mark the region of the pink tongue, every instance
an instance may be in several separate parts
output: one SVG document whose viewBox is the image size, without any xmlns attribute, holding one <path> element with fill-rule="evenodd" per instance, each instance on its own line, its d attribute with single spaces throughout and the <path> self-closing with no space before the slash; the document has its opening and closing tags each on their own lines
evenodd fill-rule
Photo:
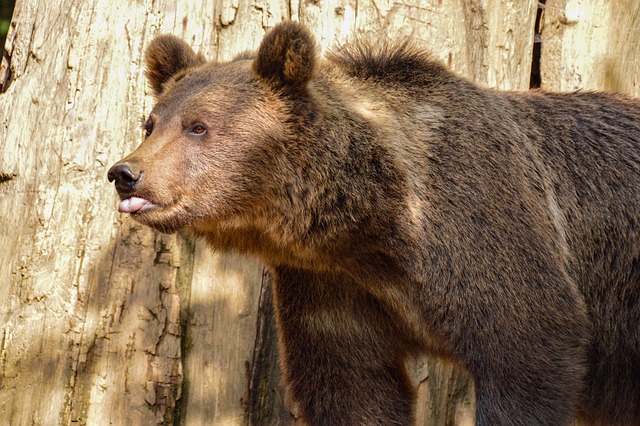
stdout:
<svg viewBox="0 0 640 426">
<path fill-rule="evenodd" d="M 138 211 L 146 205 L 148 201 L 144 199 L 135 197 L 131 197 L 124 200 L 122 200 L 119 206 L 119 212 L 128 213 L 133 213 Z"/>
</svg>

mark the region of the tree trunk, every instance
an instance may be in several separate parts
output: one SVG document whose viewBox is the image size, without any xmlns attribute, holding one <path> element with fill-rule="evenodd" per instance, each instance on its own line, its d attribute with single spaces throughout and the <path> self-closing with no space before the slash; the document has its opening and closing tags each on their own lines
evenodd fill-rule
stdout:
<svg viewBox="0 0 640 426">
<path fill-rule="evenodd" d="M 542 28 L 542 56 L 541 63 L 542 87 L 551 90 L 571 91 L 576 90 L 605 90 L 626 93 L 637 97 L 640 96 L 640 42 L 640 2 L 636 0 L 592 0 L 588 2 L 573 0 L 547 0 Z"/>
<path fill-rule="evenodd" d="M 116 193 L 106 179 L 106 168 L 142 141 L 140 126 L 153 103 L 144 79 L 142 55 L 152 36 L 171 32 L 185 39 L 212 60 L 228 60 L 240 51 L 256 48 L 266 30 L 285 18 L 299 19 L 316 35 L 321 51 L 355 33 L 391 38 L 410 36 L 456 70 L 478 83 L 502 89 L 528 89 L 537 2 L 513 0 L 427 1 L 408 3 L 357 0 L 310 2 L 269 0 L 264 2 L 143 0 L 122 4 L 108 0 L 18 1 L 6 43 L 7 55 L 0 68 L 0 245 L 3 255 L 0 259 L 0 425 L 53 424 L 185 424 L 284 424 L 292 419 L 280 389 L 270 278 L 259 264 L 242 257 L 215 252 L 180 235 L 159 235 L 116 212 Z M 425 357 L 410 367 L 418 389 L 417 425 L 474 424 L 473 391 L 466 375 Z M 606 56 L 594 65 L 604 77 L 587 87 L 625 89 L 638 95 L 638 48 L 623 42 L 618 35 L 633 30 L 638 39 L 638 5 L 631 0 L 609 3 L 600 0 L 594 8 L 608 9 Z M 546 88 L 573 88 L 575 79 L 561 65 L 581 57 L 574 48 L 580 39 L 565 2 L 548 0 L 545 32 L 558 55 L 547 55 L 543 38 L 542 82 Z M 549 28 L 549 16 L 558 16 L 557 33 Z M 593 29 L 591 42 L 598 47 L 603 37 Z M 612 51 L 626 60 L 619 68 Z"/>
</svg>

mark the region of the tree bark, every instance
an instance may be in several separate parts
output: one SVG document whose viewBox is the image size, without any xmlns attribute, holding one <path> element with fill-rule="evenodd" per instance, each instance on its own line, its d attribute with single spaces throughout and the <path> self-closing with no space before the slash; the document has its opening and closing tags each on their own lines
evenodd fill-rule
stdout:
<svg viewBox="0 0 640 426">
<path fill-rule="evenodd" d="M 542 87 L 551 90 L 573 91 L 578 90 L 605 90 L 626 93 L 637 97 L 640 96 L 640 42 L 640 3 L 636 0 L 620 0 L 616 1 L 596 0 L 585 2 L 574 0 L 548 0 L 546 5 L 542 31 L 542 54 L 541 63 Z"/>
<path fill-rule="evenodd" d="M 136 147 L 142 139 L 140 125 L 154 104 L 144 78 L 142 56 L 145 48 L 156 33 L 173 33 L 185 39 L 211 60 L 228 60 L 241 51 L 257 47 L 265 31 L 283 19 L 297 19 L 311 27 L 321 52 L 357 33 L 373 38 L 411 37 L 458 72 L 479 83 L 499 89 L 528 89 L 537 1 L 497 0 L 396 2 L 355 0 L 315 2 L 268 0 L 262 2 L 227 0 L 180 2 L 165 0 L 144 0 L 122 4 L 107 0 L 18 1 L 6 43 L 7 55 L 0 68 L 0 273 L 0 425 L 150 424 L 283 424 L 293 419 L 280 390 L 270 279 L 261 265 L 243 257 L 216 252 L 178 235 L 159 235 L 116 212 L 116 195 L 106 178 L 108 166 Z M 638 35 L 638 5 L 631 0 L 598 3 L 574 25 L 568 1 L 548 0 L 543 42 L 542 80 L 544 87 L 566 89 L 588 81 L 587 88 L 609 88 L 638 94 L 638 46 L 620 38 L 626 31 Z M 425 357 L 410 366 L 418 390 L 417 425 L 474 424 L 473 389 L 466 375 Z M 596 22 L 605 8 L 608 12 L 606 38 L 594 24 L 588 39 L 603 60 L 580 62 L 579 38 L 582 22 Z"/>
</svg>

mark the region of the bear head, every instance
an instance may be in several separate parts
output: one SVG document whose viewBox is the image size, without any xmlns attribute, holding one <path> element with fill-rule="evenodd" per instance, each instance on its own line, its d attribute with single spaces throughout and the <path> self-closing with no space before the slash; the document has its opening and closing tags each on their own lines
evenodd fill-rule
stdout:
<svg viewBox="0 0 640 426">
<path fill-rule="evenodd" d="M 278 188 L 282 176 L 291 173 L 292 164 L 286 161 L 283 151 L 291 152 L 291 136 L 296 133 L 304 120 L 299 112 L 304 105 L 307 86 L 314 72 L 316 59 L 314 41 L 306 29 L 298 24 L 285 21 L 265 36 L 256 54 L 244 54 L 229 63 L 208 63 L 182 40 L 170 35 L 162 35 L 154 39 L 146 51 L 147 77 L 157 101 L 145 124 L 145 140 L 135 151 L 111 167 L 107 177 L 114 182 L 120 198 L 119 211 L 129 213 L 138 221 L 162 232 L 172 232 L 185 227 L 219 227 L 226 223 L 254 222 Z"/>
</svg>

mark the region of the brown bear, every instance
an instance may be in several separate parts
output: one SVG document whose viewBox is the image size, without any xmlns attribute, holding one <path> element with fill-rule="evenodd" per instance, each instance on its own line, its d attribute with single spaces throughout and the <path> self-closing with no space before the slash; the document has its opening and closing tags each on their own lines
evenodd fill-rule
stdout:
<svg viewBox="0 0 640 426">
<path fill-rule="evenodd" d="M 215 247 L 259 256 L 276 278 L 274 294 L 285 390 L 309 425 L 411 425 L 415 393 L 404 368 L 406 359 L 422 352 L 451 361 L 468 371 L 475 381 L 478 425 L 568 425 L 575 417 L 589 424 L 640 425 L 640 101 L 619 95 L 595 93 L 498 92 L 473 85 L 408 43 L 375 47 L 359 41 L 318 59 L 310 32 L 298 24 L 286 21 L 267 33 L 255 55 L 245 54 L 228 63 L 207 63 L 180 39 L 165 34 L 152 41 L 146 53 L 147 76 L 158 100 L 145 125 L 147 137 L 138 149 L 109 170 L 121 199 L 119 210 L 163 233 L 184 229 Z"/>
</svg>

